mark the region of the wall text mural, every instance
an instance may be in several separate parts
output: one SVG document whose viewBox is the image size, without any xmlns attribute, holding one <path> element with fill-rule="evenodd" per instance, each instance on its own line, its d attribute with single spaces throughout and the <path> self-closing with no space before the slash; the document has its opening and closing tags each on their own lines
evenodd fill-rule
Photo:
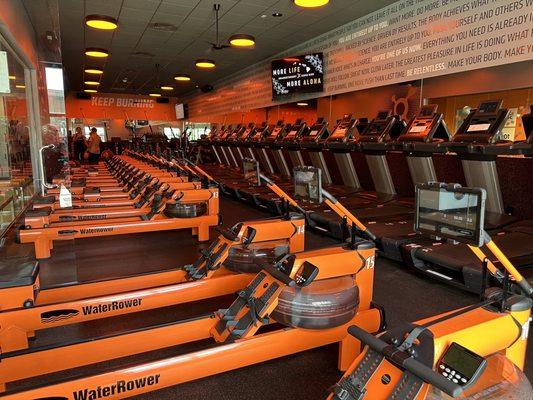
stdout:
<svg viewBox="0 0 533 400">
<path fill-rule="evenodd" d="M 324 91 L 313 95 L 297 94 L 284 100 L 288 102 L 316 97 L 332 95 L 369 88 L 533 59 L 533 0 L 500 1 L 495 0 L 401 0 L 384 8 L 272 57 L 272 59 L 315 52 L 324 52 Z M 216 83 L 214 92 L 207 94 L 195 94 L 183 101 L 188 102 L 191 117 L 214 115 L 275 105 L 280 103 L 272 100 L 270 77 L 270 60 L 266 60 Z"/>
</svg>

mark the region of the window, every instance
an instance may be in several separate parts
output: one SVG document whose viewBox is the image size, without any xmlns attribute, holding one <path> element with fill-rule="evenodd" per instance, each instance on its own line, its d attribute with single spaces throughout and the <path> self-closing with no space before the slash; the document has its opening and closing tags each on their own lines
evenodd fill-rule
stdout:
<svg viewBox="0 0 533 400">
<path fill-rule="evenodd" d="M 106 132 L 104 127 L 94 127 L 97 129 L 97 133 L 100 138 L 102 142 L 106 142 Z M 90 129 L 93 127 L 84 127 L 85 137 L 88 139 L 90 135 Z"/>
<path fill-rule="evenodd" d="M 165 135 L 169 140 L 175 138 L 179 138 L 181 131 L 179 128 L 165 127 L 164 128 L 164 133 Z"/>
</svg>

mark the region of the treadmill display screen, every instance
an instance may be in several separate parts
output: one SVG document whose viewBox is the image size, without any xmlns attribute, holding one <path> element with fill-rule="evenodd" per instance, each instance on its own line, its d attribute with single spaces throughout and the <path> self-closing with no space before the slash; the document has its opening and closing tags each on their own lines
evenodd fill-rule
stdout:
<svg viewBox="0 0 533 400">
<path fill-rule="evenodd" d="M 434 104 L 432 105 L 427 105 L 422 107 L 419 113 L 419 116 L 422 117 L 431 117 L 437 111 L 438 105 Z"/>
<path fill-rule="evenodd" d="M 323 76 L 324 72 L 323 53 L 315 53 L 311 54 L 291 57 L 287 57 L 282 59 L 273 60 L 271 74 L 273 100 L 296 93 L 304 93 L 319 92 L 323 91 Z"/>
<path fill-rule="evenodd" d="M 390 113 L 387 111 L 380 111 L 377 116 L 376 119 L 377 120 L 385 120 L 389 117 Z"/>
<path fill-rule="evenodd" d="M 243 158 L 243 166 L 244 178 L 253 185 L 260 186 L 260 181 L 259 177 L 260 173 L 259 167 L 259 163 L 255 160 L 248 158 Z"/>
<path fill-rule="evenodd" d="M 498 110 L 500 107 L 500 101 L 492 101 L 488 102 L 485 102 L 481 103 L 477 111 L 478 113 L 489 114 L 495 114 Z"/>
<path fill-rule="evenodd" d="M 346 134 L 347 128 L 344 126 L 338 126 L 334 131 L 331 136 L 331 138 L 343 138 Z"/>
<path fill-rule="evenodd" d="M 478 188 L 445 187 L 427 184 L 422 184 L 416 186 L 416 202 L 415 231 L 422 233 L 445 238 L 472 245 L 479 246 L 483 245 L 484 214 L 486 193 L 484 189 Z"/>
<path fill-rule="evenodd" d="M 309 201 L 319 203 L 323 202 L 322 193 L 321 170 L 313 167 L 296 167 L 294 170 L 294 181 L 295 187 L 294 194 L 296 199 Z"/>
</svg>

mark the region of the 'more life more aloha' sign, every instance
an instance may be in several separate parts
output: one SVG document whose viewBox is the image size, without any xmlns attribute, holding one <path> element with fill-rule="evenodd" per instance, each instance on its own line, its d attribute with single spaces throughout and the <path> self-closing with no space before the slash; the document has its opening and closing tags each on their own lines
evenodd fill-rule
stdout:
<svg viewBox="0 0 533 400">
<path fill-rule="evenodd" d="M 533 0 L 400 0 L 384 8 L 277 55 L 273 59 L 281 58 L 297 54 L 324 53 L 324 91 L 313 95 L 299 93 L 283 100 L 288 102 L 319 96 L 333 95 L 356 90 L 449 74 L 533 59 Z M 243 111 L 277 104 L 271 97 L 270 59 L 220 81 L 215 84 L 216 89 L 213 93 L 191 96 L 188 100 L 191 116 L 222 114 L 234 111 Z"/>
</svg>

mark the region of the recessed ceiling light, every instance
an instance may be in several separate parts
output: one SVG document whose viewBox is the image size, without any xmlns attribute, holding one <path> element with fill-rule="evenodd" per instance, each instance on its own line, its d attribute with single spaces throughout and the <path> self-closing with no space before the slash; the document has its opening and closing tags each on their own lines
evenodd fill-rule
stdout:
<svg viewBox="0 0 533 400">
<path fill-rule="evenodd" d="M 154 97 L 161 97 L 161 94 L 159 93 L 150 93 L 149 96 Z"/>
<path fill-rule="evenodd" d="M 19 89 L 24 89 L 27 87 L 23 84 L 16 84 L 15 87 Z"/>
<path fill-rule="evenodd" d="M 232 46 L 237 47 L 251 47 L 255 45 L 255 39 L 252 35 L 242 34 L 235 34 L 231 36 L 229 41 Z"/>
<path fill-rule="evenodd" d="M 174 89 L 174 87 L 170 86 L 161 86 L 160 89 L 163 90 L 170 91 Z"/>
<path fill-rule="evenodd" d="M 174 78 L 177 81 L 183 81 L 181 82 L 191 81 L 191 77 L 189 75 L 183 74 L 177 74 L 179 75 L 175 75 Z"/>
<path fill-rule="evenodd" d="M 261 18 L 266 18 L 267 16 L 268 15 L 264 14 L 259 17 Z"/>
<path fill-rule="evenodd" d="M 97 86 L 101 83 L 97 81 L 92 81 L 88 80 L 83 82 L 86 83 L 84 84 L 91 86 Z"/>
<path fill-rule="evenodd" d="M 307 8 L 311 8 L 323 6 L 329 3 L 329 0 L 294 0 L 294 3 L 298 6 Z"/>
<path fill-rule="evenodd" d="M 87 93 L 96 93 L 99 92 L 95 89 L 84 89 L 84 92 Z"/>
<path fill-rule="evenodd" d="M 198 68 L 207 69 L 215 68 L 215 62 L 211 60 L 207 59 L 197 59 L 195 64 Z"/>
<path fill-rule="evenodd" d="M 303 107 L 308 106 L 308 103 L 304 102 L 298 102 L 297 104 L 298 106 L 302 106 Z"/>
<path fill-rule="evenodd" d="M 282 17 L 283 15 L 283 14 L 279 12 L 275 12 L 271 15 L 274 17 Z"/>
<path fill-rule="evenodd" d="M 90 15 L 85 18 L 85 22 L 87 26 L 97 29 L 104 30 L 113 30 L 118 27 L 118 23 L 116 19 L 112 17 L 101 15 Z"/>
<path fill-rule="evenodd" d="M 85 49 L 85 53 L 87 56 L 99 58 L 105 58 L 109 56 L 109 52 L 105 49 L 99 48 L 90 47 Z"/>
<path fill-rule="evenodd" d="M 103 74 L 103 69 L 98 67 L 86 67 L 84 70 L 84 72 L 88 74 L 99 75 Z"/>
<path fill-rule="evenodd" d="M 16 78 L 16 76 L 12 75 L 10 75 L 8 76 L 9 80 L 15 80 Z"/>
</svg>

